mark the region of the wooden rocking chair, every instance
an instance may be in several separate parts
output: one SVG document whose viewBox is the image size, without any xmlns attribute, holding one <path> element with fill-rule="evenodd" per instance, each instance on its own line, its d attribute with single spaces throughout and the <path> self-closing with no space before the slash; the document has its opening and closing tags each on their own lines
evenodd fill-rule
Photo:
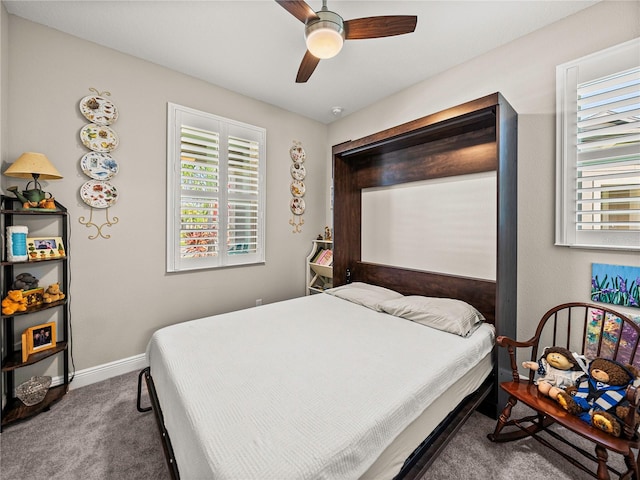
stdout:
<svg viewBox="0 0 640 480">
<path fill-rule="evenodd" d="M 516 358 L 516 351 L 520 362 L 527 360 L 537 361 L 547 346 L 562 346 L 573 352 L 584 354 L 589 361 L 596 357 L 611 359 L 624 364 L 640 365 L 640 327 L 628 317 L 604 306 L 584 303 L 568 303 L 554 307 L 543 316 L 533 337 L 529 341 L 521 342 L 502 336 L 497 338 L 497 344 L 508 349 L 514 381 L 500 383 L 500 387 L 508 393 L 509 399 L 498 419 L 494 432 L 487 437 L 494 442 L 507 442 L 530 436 L 559 454 L 575 466 L 592 476 L 601 480 L 609 480 L 611 471 L 622 479 L 640 480 L 640 459 L 636 460 L 634 452 L 640 447 L 640 440 L 634 424 L 632 414 L 637 411 L 640 400 L 640 390 L 632 386 L 627 388 L 626 398 L 633 407 L 624 422 L 622 434 L 617 437 L 595 428 L 566 411 L 552 399 L 539 393 L 534 380 L 536 371 L 529 371 L 528 380 L 521 379 Z M 568 442 L 564 437 L 548 427 L 559 425 L 595 443 L 595 455 Z M 571 447 L 583 456 L 597 463 L 596 473 L 575 458 L 557 448 L 559 441 Z M 627 470 L 621 473 L 607 464 L 608 450 L 623 455 Z M 520 401 L 536 412 L 532 415 L 517 419 L 510 419 L 512 409 Z M 532 352 L 530 358 L 525 357 L 528 349 Z M 558 442 L 550 442 L 547 435 L 552 437 Z"/>
</svg>

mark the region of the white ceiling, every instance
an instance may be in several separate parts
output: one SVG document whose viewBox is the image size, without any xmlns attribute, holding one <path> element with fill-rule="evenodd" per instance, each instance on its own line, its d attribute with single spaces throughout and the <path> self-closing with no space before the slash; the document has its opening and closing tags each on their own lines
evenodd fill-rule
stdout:
<svg viewBox="0 0 640 480">
<path fill-rule="evenodd" d="M 598 0 L 578 0 L 424 1 L 328 0 L 328 7 L 346 19 L 383 15 L 418 15 L 417 30 L 411 34 L 387 38 L 347 41 L 338 57 L 321 61 L 307 84 L 295 84 L 295 77 L 305 50 L 303 24 L 272 0 L 198 1 L 117 1 L 83 0 L 3 1 L 9 13 L 184 73 L 228 89 L 325 123 L 333 121 L 332 107 L 339 106 L 346 115 L 416 83 L 594 4 Z M 307 0 L 308 4 L 316 11 L 322 7 L 322 0 Z"/>
</svg>

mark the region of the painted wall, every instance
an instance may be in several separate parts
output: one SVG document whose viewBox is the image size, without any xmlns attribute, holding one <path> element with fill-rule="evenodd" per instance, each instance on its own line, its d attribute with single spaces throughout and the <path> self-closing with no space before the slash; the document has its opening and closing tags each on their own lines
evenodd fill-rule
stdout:
<svg viewBox="0 0 640 480">
<path fill-rule="evenodd" d="M 519 114 L 518 149 L 518 338 L 529 338 L 542 314 L 554 305 L 567 301 L 590 301 L 591 263 L 605 263 L 640 266 L 640 255 L 636 252 L 613 252 L 602 250 L 572 249 L 554 246 L 555 190 L 555 67 L 559 64 L 640 36 L 640 1 L 605 1 L 423 82 L 331 124 L 329 128 L 329 143 L 333 145 L 368 135 L 405 122 L 496 92 L 501 92 Z M 631 313 L 640 314 L 639 309 L 630 309 Z"/>
<path fill-rule="evenodd" d="M 143 353 L 151 334 L 161 326 L 208 315 L 255 306 L 257 298 L 267 303 L 305 295 L 305 259 L 317 234 L 324 230 L 326 185 L 327 127 L 322 124 L 175 72 L 14 16 L 8 16 L 8 57 L 3 46 L 3 68 L 8 59 L 8 101 L 2 103 L 3 115 L 8 109 L 10 121 L 3 139 L 2 171 L 24 151 L 44 152 L 65 178 L 42 183 L 70 211 L 71 314 L 75 368 L 81 370 Z M 172 274 L 165 273 L 166 105 L 168 101 L 267 128 L 267 194 L 266 265 Z M 113 153 L 121 169 L 113 181 L 121 197 L 108 214 L 120 220 L 115 226 L 102 228 L 111 238 L 88 239 L 97 232 L 80 224 L 79 217 L 89 218 L 90 210 L 78 196 L 79 187 L 88 179 L 79 168 L 80 157 L 88 151 L 79 140 L 79 131 L 87 122 L 78 109 L 79 100 L 90 93 L 90 87 L 109 92 L 121 115 L 113 126 L 121 142 Z M 306 205 L 305 223 L 301 234 L 293 234 L 289 221 L 290 147 L 294 139 L 301 141 L 307 152 Z M 2 176 L 2 187 L 27 182 Z M 102 224 L 105 210 L 94 210 L 94 221 Z M 3 99 L 7 87 L 2 81 Z"/>
<path fill-rule="evenodd" d="M 640 3 L 607 1 L 439 75 L 335 122 L 329 127 L 184 75 L 13 16 L 2 13 L 1 143 L 2 171 L 25 150 L 44 151 L 66 178 L 44 184 L 70 210 L 72 287 L 71 296 L 75 367 L 81 370 L 142 353 L 152 332 L 162 326 L 196 317 L 254 306 L 257 297 L 267 303 L 304 294 L 304 262 L 311 240 L 332 217 L 329 205 L 330 146 L 384 129 L 500 90 L 519 113 L 519 211 L 518 294 L 519 336 L 528 337 L 542 312 L 565 300 L 588 300 L 591 262 L 640 265 L 638 254 L 554 247 L 555 97 L 555 65 L 640 36 Z M 170 275 L 165 273 L 165 183 L 166 105 L 167 100 L 267 128 L 267 264 L 262 266 Z M 86 121 L 78 111 L 78 102 L 93 87 L 110 92 L 122 115 L 114 126 L 122 145 L 114 152 L 122 170 L 113 181 L 122 196 L 110 213 L 120 218 L 118 224 L 106 229 L 111 239 L 88 240 L 90 232 L 77 219 L 90 213 L 77 194 L 85 178 L 77 164 L 86 151 L 77 134 Z M 302 141 L 308 154 L 307 211 L 302 235 L 293 235 L 289 224 L 289 147 L 293 139 Z M 18 182 L 2 177 L 2 187 Z"/>
</svg>

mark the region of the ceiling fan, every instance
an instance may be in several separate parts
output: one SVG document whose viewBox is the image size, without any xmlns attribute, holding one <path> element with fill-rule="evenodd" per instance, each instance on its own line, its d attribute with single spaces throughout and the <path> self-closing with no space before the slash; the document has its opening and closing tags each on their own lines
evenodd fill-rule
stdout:
<svg viewBox="0 0 640 480">
<path fill-rule="evenodd" d="M 275 0 L 281 6 L 299 20 L 305 24 L 305 35 L 307 50 L 303 58 L 296 77 L 296 83 L 305 83 L 311 76 L 321 59 L 331 58 L 339 53 L 345 40 L 378 38 L 406 34 L 414 31 L 417 23 L 417 17 L 400 15 L 367 17 L 344 21 L 342 17 L 336 13 L 329 10 L 326 5 L 327 1 L 323 0 L 322 10 L 315 12 L 304 0 Z"/>
</svg>

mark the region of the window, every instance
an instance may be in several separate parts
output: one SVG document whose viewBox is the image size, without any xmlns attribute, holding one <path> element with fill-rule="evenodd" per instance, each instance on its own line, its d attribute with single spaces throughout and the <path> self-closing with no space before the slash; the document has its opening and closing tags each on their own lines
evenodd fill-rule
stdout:
<svg viewBox="0 0 640 480">
<path fill-rule="evenodd" d="M 185 107 L 168 103 L 167 202 L 167 272 L 260 263 L 264 262 L 265 160 L 266 130 Z"/>
<path fill-rule="evenodd" d="M 618 249 L 640 249 L 640 38 L 557 67 L 557 144 L 556 244 L 561 245 Z"/>
</svg>

